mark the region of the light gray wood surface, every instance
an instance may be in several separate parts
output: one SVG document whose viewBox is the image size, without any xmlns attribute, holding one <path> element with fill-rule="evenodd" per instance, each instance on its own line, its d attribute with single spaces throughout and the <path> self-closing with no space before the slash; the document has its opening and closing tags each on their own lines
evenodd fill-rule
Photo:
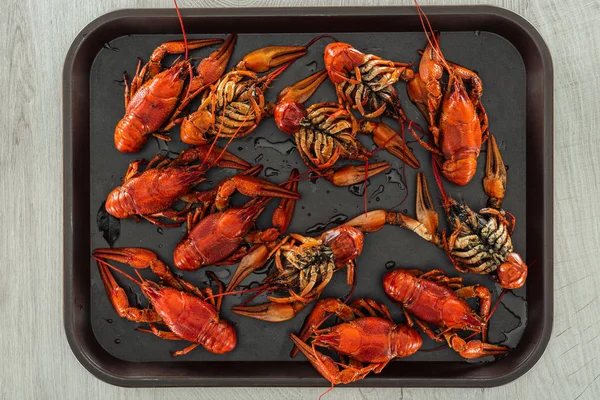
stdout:
<svg viewBox="0 0 600 400">
<path fill-rule="evenodd" d="M 0 109 L 1 132 L 0 161 L 0 316 L 0 399 L 82 399 L 86 398 L 127 399 L 284 399 L 317 398 L 323 389 L 263 388 L 122 389 L 101 382 L 81 367 L 71 352 L 64 335 L 62 321 L 62 178 L 61 75 L 66 51 L 79 30 L 101 14 L 121 8 L 144 7 L 173 7 L 170 0 L 136 1 L 130 0 L 77 1 L 69 0 L 4 0 L 0 17 L 0 87 L 3 93 Z M 555 78 L 555 316 L 553 333 L 548 349 L 536 366 L 522 378 L 503 387 L 484 389 L 335 389 L 326 399 L 507 399 L 511 398 L 592 399 L 600 397 L 600 301 L 598 264 L 600 259 L 600 212 L 596 202 L 600 195 L 600 161 L 596 144 L 600 120 L 599 81 L 596 76 L 600 62 L 600 2 L 552 0 L 422 1 L 424 5 L 487 3 L 507 8 L 525 17 L 538 29 L 548 44 L 554 61 Z M 222 0 L 202 1 L 180 0 L 181 7 L 284 6 L 289 2 L 282 0 Z M 299 6 L 344 5 L 366 6 L 411 4 L 411 1 L 369 1 L 297 0 L 292 3 Z"/>
</svg>

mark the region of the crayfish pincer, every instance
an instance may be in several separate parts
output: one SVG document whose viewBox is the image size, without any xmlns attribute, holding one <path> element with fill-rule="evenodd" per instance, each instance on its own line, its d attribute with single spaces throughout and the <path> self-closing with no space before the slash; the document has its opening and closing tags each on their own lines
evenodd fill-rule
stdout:
<svg viewBox="0 0 600 400">
<path fill-rule="evenodd" d="M 397 358 L 407 357 L 418 351 L 423 343 L 419 333 L 410 326 L 394 323 L 386 306 L 369 299 L 355 300 L 350 307 L 338 299 L 330 298 L 318 301 L 307 319 L 299 335 L 289 334 L 295 345 L 292 354 L 293 358 L 299 349 L 322 376 L 333 384 L 345 384 L 361 380 L 371 372 L 380 373 L 389 362 Z M 324 329 L 319 328 L 331 314 L 337 315 L 343 322 Z M 316 350 L 316 347 L 328 348 L 337 352 L 340 357 L 340 363 Z M 307 344 L 308 339 L 312 341 L 311 345 Z"/>
<path fill-rule="evenodd" d="M 189 210 L 175 211 L 170 207 L 183 196 L 189 193 L 195 185 L 205 180 L 204 174 L 213 166 L 246 170 L 250 169 L 252 165 L 219 147 L 206 145 L 187 149 L 181 152 L 177 158 L 171 159 L 159 155 L 149 162 L 143 172 L 139 171 L 143 161 L 135 161 L 130 164 L 123 180 L 123 184 L 114 189 L 107 197 L 106 206 L 107 212 L 117 218 L 126 218 L 134 216 L 139 216 L 159 226 L 174 226 L 160 221 L 159 217 L 163 217 L 177 222 L 176 226 L 181 225 L 185 219 L 182 215 Z M 197 160 L 203 160 L 202 164 L 196 165 L 187 165 Z"/>
<path fill-rule="evenodd" d="M 384 290 L 389 297 L 400 304 L 403 309 L 409 325 L 412 326 L 415 321 L 431 339 L 438 341 L 446 341 L 451 348 L 456 351 L 464 358 L 477 358 L 485 356 L 505 354 L 507 347 L 487 343 L 487 326 L 490 315 L 491 301 L 491 295 L 488 289 L 480 285 L 468 286 L 462 286 L 462 277 L 450 278 L 443 271 L 435 269 L 425 273 L 417 269 L 409 270 L 399 269 L 388 273 L 384 276 L 383 283 Z M 481 340 L 473 340 L 467 341 L 459 337 L 457 332 L 465 330 L 481 334 Z M 478 297 L 480 301 L 480 310 L 479 314 L 472 310 L 464 298 Z M 425 324 L 430 324 L 439 328 L 440 333 L 436 334 Z"/>
<path fill-rule="evenodd" d="M 197 66 L 197 75 L 193 75 L 191 64 L 187 58 L 187 51 L 223 42 L 223 39 L 206 39 L 170 42 L 164 43 L 155 49 L 148 63 L 142 67 L 140 62 L 130 86 L 125 75 L 125 115 L 118 123 L 114 132 L 114 140 L 116 148 L 122 152 L 137 152 L 141 150 L 152 134 L 165 140 L 169 137 L 156 133 L 174 117 L 174 112 L 178 106 L 182 107 L 220 77 L 224 71 L 234 48 L 236 35 L 230 35 L 220 49 L 214 52 Z M 172 67 L 161 72 L 161 61 L 168 54 L 181 54 L 185 53 L 186 58 L 175 63 Z M 189 82 L 184 93 L 188 76 Z"/>
<path fill-rule="evenodd" d="M 211 288 L 201 290 L 173 274 L 169 268 L 157 258 L 156 254 L 149 250 L 138 248 L 117 248 L 113 249 L 94 249 L 93 257 L 97 262 L 101 277 L 108 297 L 118 315 L 131 321 L 150 324 L 150 329 L 137 329 L 141 331 L 152 333 L 160 338 L 168 340 L 184 340 L 194 343 L 184 349 L 173 353 L 173 356 L 184 355 L 201 345 L 209 352 L 219 354 L 230 352 L 236 347 L 237 334 L 234 328 L 228 321 L 220 319 L 219 314 L 221 299 L 215 299 Z M 130 306 L 125 290 L 119 286 L 111 273 L 110 269 L 117 271 L 139 285 L 144 295 L 149 301 L 151 307 L 143 310 Z M 160 284 L 144 279 L 138 274 L 139 281 L 108 263 L 107 259 L 127 264 L 136 269 L 150 268 L 162 280 Z M 211 279 L 217 282 L 219 292 L 222 291 L 223 284 L 212 274 Z M 153 324 L 164 324 L 169 330 L 160 330 Z"/>
<path fill-rule="evenodd" d="M 424 239 L 445 250 L 451 262 L 458 271 L 493 275 L 500 286 L 506 289 L 515 289 L 524 285 L 529 269 L 518 253 L 515 252 L 511 238 L 515 223 L 514 217 L 510 222 L 508 218 L 511 214 L 501 209 L 506 187 L 506 170 L 495 139 L 491 134 L 488 143 L 484 189 L 489 198 L 488 207 L 476 212 L 465 203 L 456 201 L 444 191 L 436 162 L 433 163 L 435 177 L 442 194 L 442 205 L 452 234 L 447 235 L 446 231 L 438 232 L 438 215 L 434 207 L 423 172 L 417 175 L 416 220 L 401 213 L 382 210 L 371 211 L 355 218 L 345 224 L 352 226 L 359 226 L 369 232 L 380 230 L 385 224 L 397 225 L 414 232 Z"/>
<path fill-rule="evenodd" d="M 346 267 L 348 285 L 355 285 L 355 260 L 360 254 L 363 247 L 364 235 L 359 229 L 342 225 L 327 231 L 318 237 L 307 237 L 293 233 L 281 240 L 269 242 L 257 247 L 243 258 L 238 267 L 227 288 L 228 293 L 241 283 L 251 273 L 266 264 L 269 260 L 273 260 L 276 267 L 256 290 L 276 292 L 287 292 L 288 297 L 269 296 L 269 303 L 247 306 L 243 305 L 233 307 L 232 311 L 237 314 L 271 322 L 280 322 L 290 320 L 307 305 L 319 298 L 322 292 L 332 279 L 334 273 Z"/>
</svg>

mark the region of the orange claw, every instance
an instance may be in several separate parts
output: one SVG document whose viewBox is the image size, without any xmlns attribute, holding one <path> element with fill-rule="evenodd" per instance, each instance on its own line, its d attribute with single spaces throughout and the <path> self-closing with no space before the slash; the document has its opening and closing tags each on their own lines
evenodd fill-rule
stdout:
<svg viewBox="0 0 600 400">
<path fill-rule="evenodd" d="M 231 168 L 243 170 L 247 170 L 251 168 L 251 164 L 220 147 L 212 145 L 200 145 L 183 150 L 179 155 L 170 165 L 172 166 L 185 165 L 199 160 L 209 165 L 215 164 L 220 167 L 225 168 Z"/>
<path fill-rule="evenodd" d="M 278 229 L 280 235 L 286 232 L 288 228 L 292 218 L 295 206 L 295 200 L 283 197 L 278 206 L 273 212 L 272 221 L 273 226 Z M 293 169 L 290 175 L 288 182 L 284 186 L 284 188 L 292 191 L 297 192 L 299 181 L 298 182 L 299 172 L 297 169 Z"/>
<path fill-rule="evenodd" d="M 506 181 L 507 177 L 506 173 L 506 169 L 496 141 L 494 136 L 490 134 L 486 158 L 486 174 L 483 181 L 484 189 L 489 198 L 488 205 L 493 208 L 500 209 L 506 190 Z"/>
<path fill-rule="evenodd" d="M 93 255 L 94 259 L 103 261 L 110 260 L 125 264 L 137 269 L 142 269 L 149 268 L 159 277 L 169 285 L 177 288 L 181 287 L 177 279 L 163 262 L 159 260 L 156 254 L 150 250 L 139 248 L 101 248 L 94 250 Z"/>
<path fill-rule="evenodd" d="M 242 258 L 226 289 L 226 292 L 230 292 L 240 285 L 243 280 L 252 273 L 263 266 L 269 258 L 269 250 L 266 245 L 260 245 Z"/>
<path fill-rule="evenodd" d="M 287 321 L 295 317 L 296 314 L 304 308 L 306 304 L 297 301 L 290 303 L 278 303 L 272 302 L 251 306 L 235 306 L 231 309 L 236 314 L 261 320 L 269 322 L 282 322 Z"/>
<path fill-rule="evenodd" d="M 343 320 L 348 321 L 354 319 L 354 313 L 352 309 L 338 299 L 334 298 L 326 298 L 318 301 L 307 318 L 303 326 L 298 338 L 304 343 L 313 333 L 331 314 L 335 314 Z M 299 350 L 299 346 L 295 345 L 290 353 L 290 357 L 294 358 L 297 354 Z"/>
<path fill-rule="evenodd" d="M 285 88 L 280 93 L 278 99 L 278 104 L 286 102 L 294 102 L 303 103 L 308 100 L 317 89 L 324 81 L 327 77 L 327 69 L 323 69 L 318 71 L 293 85 Z"/>
<path fill-rule="evenodd" d="M 376 143 L 379 148 L 385 148 L 390 153 L 404 162 L 411 167 L 415 169 L 419 168 L 420 164 L 410 149 L 399 135 L 392 128 L 385 124 L 365 120 L 361 122 L 359 130 L 364 134 L 372 134 L 374 142 Z"/>
<path fill-rule="evenodd" d="M 433 235 L 437 232 L 439 221 L 439 217 L 434 207 L 425 177 L 424 172 L 419 172 L 417 176 L 416 203 L 416 212 L 417 220 L 425 226 L 427 232 Z"/>
<path fill-rule="evenodd" d="M 347 186 L 363 182 L 367 179 L 392 167 L 388 162 L 380 162 L 378 163 L 370 164 L 367 170 L 364 165 L 358 166 L 347 165 L 336 170 L 330 170 L 326 172 L 325 178 L 337 186 Z"/>
<path fill-rule="evenodd" d="M 236 67 L 236 69 L 243 70 L 250 70 L 259 73 L 268 71 L 272 68 L 297 59 L 307 53 L 307 48 L 304 46 L 268 46 L 248 53 Z"/>
<path fill-rule="evenodd" d="M 215 82 L 223 75 L 236 44 L 237 36 L 236 34 L 231 34 L 219 49 L 202 60 L 197 67 L 198 76 L 193 77 L 188 90 L 192 93 Z"/>
<path fill-rule="evenodd" d="M 507 347 L 485 343 L 479 340 L 472 340 L 467 342 L 456 334 L 446 335 L 446 340 L 451 348 L 459 353 L 463 357 L 469 359 L 484 357 L 484 356 L 499 355 L 504 354 L 508 349 Z"/>
<path fill-rule="evenodd" d="M 157 47 L 153 52 L 148 63 L 148 71 L 151 78 L 156 75 L 162 70 L 161 62 L 167 54 L 182 54 L 186 52 L 185 41 L 172 41 L 170 42 L 166 42 Z M 209 39 L 200 39 L 187 41 L 188 50 L 192 50 L 216 44 L 222 43 L 224 39 L 213 38 Z"/>
<path fill-rule="evenodd" d="M 326 379 L 333 384 L 345 384 L 357 381 L 362 379 L 372 371 L 381 366 L 378 363 L 370 364 L 365 367 L 359 368 L 352 366 L 341 365 L 342 370 L 338 367 L 339 363 L 337 363 L 330 357 L 325 355 L 308 345 L 294 334 L 290 334 L 290 337 L 294 343 L 319 373 Z"/>
</svg>

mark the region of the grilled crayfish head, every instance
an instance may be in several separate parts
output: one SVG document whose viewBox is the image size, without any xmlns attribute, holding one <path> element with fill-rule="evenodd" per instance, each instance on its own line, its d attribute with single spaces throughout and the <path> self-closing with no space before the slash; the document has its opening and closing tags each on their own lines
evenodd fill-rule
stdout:
<svg viewBox="0 0 600 400">
<path fill-rule="evenodd" d="M 350 72 L 354 70 L 356 66 L 363 64 L 365 60 L 365 54 L 359 51 L 347 43 L 335 42 L 330 44 L 325 48 L 324 57 L 325 66 L 328 72 L 330 80 L 335 84 L 343 82 L 348 76 Z"/>
<path fill-rule="evenodd" d="M 336 265 L 343 265 L 356 258 L 362 251 L 364 240 L 364 234 L 357 228 L 343 225 L 325 232 L 322 237 L 323 243 L 331 247 L 333 251 Z"/>
<path fill-rule="evenodd" d="M 283 102 L 277 105 L 274 112 L 275 121 L 279 129 L 283 132 L 290 134 L 294 134 L 299 131 L 302 119 L 307 115 L 307 111 L 303 104 L 293 101 L 289 102 Z"/>
</svg>

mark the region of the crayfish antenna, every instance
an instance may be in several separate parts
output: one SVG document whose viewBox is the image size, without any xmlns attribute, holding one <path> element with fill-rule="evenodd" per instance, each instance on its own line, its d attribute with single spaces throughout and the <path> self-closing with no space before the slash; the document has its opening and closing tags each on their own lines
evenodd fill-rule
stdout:
<svg viewBox="0 0 600 400">
<path fill-rule="evenodd" d="M 175 8 L 181 28 L 184 41 L 185 52 L 184 59 L 188 60 L 188 45 L 187 38 L 182 18 L 178 5 L 176 0 L 173 0 Z"/>
<path fill-rule="evenodd" d="M 428 42 L 436 53 L 440 58 L 450 75 L 453 75 L 452 68 L 448 64 L 446 60 L 441 51 L 439 43 L 436 37 L 435 33 L 427 16 L 419 4 L 417 0 L 413 0 L 417 9 L 422 26 L 427 36 Z M 427 25 L 426 27 L 425 22 Z"/>
<path fill-rule="evenodd" d="M 450 197 L 448 195 L 445 189 L 440 175 L 439 168 L 439 162 L 437 158 L 436 159 L 435 154 L 432 154 L 432 166 L 434 175 L 437 185 L 439 188 L 441 192 L 444 202 L 448 201 Z"/>
<path fill-rule="evenodd" d="M 140 286 L 142 286 L 144 280 L 141 276 L 137 270 L 136 273 L 137 273 L 140 280 L 140 281 L 137 280 L 130 275 L 121 270 L 107 262 L 101 258 L 94 255 L 91 257 L 96 260 L 98 263 L 108 267 L 113 270 L 124 276 L 135 283 Z"/>
</svg>

